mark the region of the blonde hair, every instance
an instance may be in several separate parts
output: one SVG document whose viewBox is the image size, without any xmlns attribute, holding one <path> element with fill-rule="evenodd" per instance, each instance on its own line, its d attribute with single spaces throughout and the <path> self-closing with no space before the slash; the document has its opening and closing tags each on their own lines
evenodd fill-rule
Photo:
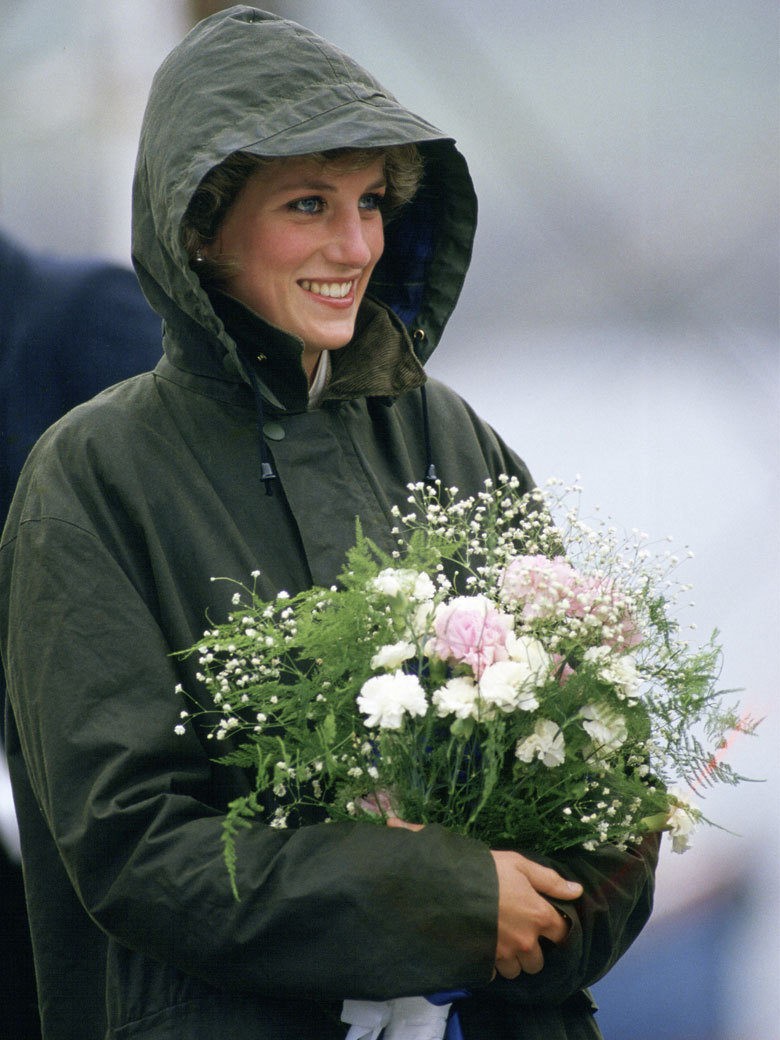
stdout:
<svg viewBox="0 0 780 1040">
<path fill-rule="evenodd" d="M 387 188 L 382 205 L 383 216 L 386 222 L 416 194 L 423 174 L 423 161 L 416 144 L 379 148 L 352 149 L 342 148 L 293 157 L 267 157 L 239 151 L 232 154 L 203 178 L 189 203 L 181 224 L 181 239 L 189 258 L 191 268 L 195 270 L 204 287 L 221 287 L 237 272 L 236 262 L 228 258 L 202 256 L 202 250 L 214 241 L 221 224 L 247 180 L 256 172 L 293 159 L 306 159 L 324 166 L 336 165 L 349 171 L 365 168 L 382 157 Z"/>
</svg>

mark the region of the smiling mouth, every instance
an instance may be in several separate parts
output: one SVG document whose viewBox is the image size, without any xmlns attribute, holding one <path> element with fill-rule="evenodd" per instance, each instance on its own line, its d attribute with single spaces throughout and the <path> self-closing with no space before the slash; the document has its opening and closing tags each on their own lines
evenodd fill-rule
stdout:
<svg viewBox="0 0 780 1040">
<path fill-rule="evenodd" d="M 353 289 L 354 283 L 352 280 L 344 282 L 325 282 L 313 281 L 304 279 L 299 283 L 303 289 L 316 295 L 332 299 L 343 299 L 350 295 Z"/>
</svg>

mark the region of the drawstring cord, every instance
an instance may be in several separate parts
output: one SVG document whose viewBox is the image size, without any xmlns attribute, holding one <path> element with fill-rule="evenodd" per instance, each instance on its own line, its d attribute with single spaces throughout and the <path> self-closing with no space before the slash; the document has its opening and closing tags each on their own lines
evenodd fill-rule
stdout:
<svg viewBox="0 0 780 1040">
<path fill-rule="evenodd" d="M 277 479 L 264 433 L 264 412 L 263 399 L 258 384 L 252 374 L 251 383 L 255 399 L 261 462 L 261 479 L 264 485 L 266 496 L 273 496 L 273 489 L 272 482 Z"/>
<path fill-rule="evenodd" d="M 436 468 L 432 456 L 432 450 L 427 397 L 425 384 L 420 387 L 421 394 L 422 410 L 423 432 L 426 464 L 425 462 L 425 473 L 424 482 L 429 485 L 435 483 L 438 479 Z"/>
</svg>

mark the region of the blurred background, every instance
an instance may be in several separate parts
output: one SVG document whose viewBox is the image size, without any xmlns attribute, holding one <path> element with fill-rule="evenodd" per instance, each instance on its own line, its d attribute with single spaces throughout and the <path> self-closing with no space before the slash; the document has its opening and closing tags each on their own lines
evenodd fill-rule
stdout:
<svg viewBox="0 0 780 1040">
<path fill-rule="evenodd" d="M 680 575 L 694 584 L 695 618 L 703 640 L 717 626 L 725 649 L 723 686 L 738 689 L 746 710 L 765 719 L 758 738 L 737 737 L 727 753 L 735 768 L 764 782 L 711 791 L 703 810 L 725 830 L 701 829 L 685 855 L 662 854 L 654 919 L 621 964 L 595 988 L 605 1040 L 780 1040 L 780 936 L 775 909 L 780 857 L 777 653 L 780 629 L 780 427 L 778 6 L 775 0 L 494 0 L 489 4 L 455 0 L 292 0 L 256 5 L 302 22 L 351 53 L 409 106 L 456 137 L 471 166 L 481 204 L 475 259 L 458 310 L 429 369 L 461 392 L 523 456 L 536 478 L 581 478 L 586 505 L 600 506 L 626 529 L 637 527 L 695 551 Z M 177 0 L 0 0 L 4 26 L 0 35 L 0 227 L 28 247 L 70 256 L 98 255 L 129 264 L 130 185 L 137 137 L 150 78 L 164 56 L 196 19 L 227 4 Z"/>
</svg>

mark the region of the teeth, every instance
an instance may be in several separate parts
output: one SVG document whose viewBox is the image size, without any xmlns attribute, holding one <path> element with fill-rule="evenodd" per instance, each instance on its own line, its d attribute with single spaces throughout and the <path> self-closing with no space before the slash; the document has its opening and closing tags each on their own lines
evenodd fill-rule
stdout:
<svg viewBox="0 0 780 1040">
<path fill-rule="evenodd" d="M 315 294 L 331 298 L 345 298 L 351 290 L 352 286 L 352 281 L 344 282 L 321 283 L 316 281 L 302 280 L 301 283 L 302 288 Z"/>
</svg>

